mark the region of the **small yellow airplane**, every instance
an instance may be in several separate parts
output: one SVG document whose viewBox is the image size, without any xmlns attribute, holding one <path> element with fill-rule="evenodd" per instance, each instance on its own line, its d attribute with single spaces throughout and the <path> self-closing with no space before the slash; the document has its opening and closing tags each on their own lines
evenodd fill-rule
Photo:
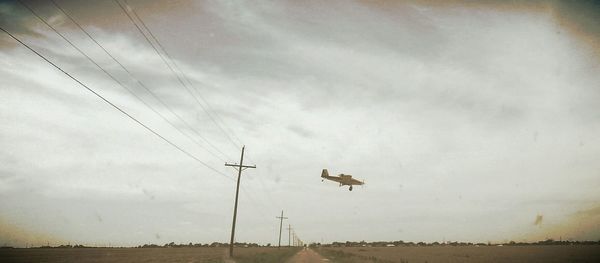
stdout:
<svg viewBox="0 0 600 263">
<path fill-rule="evenodd" d="M 322 172 L 321 177 L 323 182 L 325 179 L 337 182 L 339 183 L 340 187 L 344 185 L 348 185 L 349 187 L 349 191 L 353 191 L 353 185 L 363 185 L 365 181 L 360 181 L 356 179 L 352 178 L 352 176 L 350 175 L 340 174 L 337 176 L 329 176 L 327 169 L 323 169 Z"/>
</svg>

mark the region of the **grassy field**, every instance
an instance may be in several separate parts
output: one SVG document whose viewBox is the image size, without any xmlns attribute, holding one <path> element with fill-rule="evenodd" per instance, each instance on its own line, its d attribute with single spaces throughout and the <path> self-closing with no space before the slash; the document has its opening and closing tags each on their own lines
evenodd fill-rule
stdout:
<svg viewBox="0 0 600 263">
<path fill-rule="evenodd" d="M 225 254 L 225 248 L 49 248 L 39 249 L 0 249 L 0 262 L 80 262 L 84 263 L 101 262 L 206 262 L 223 262 L 222 258 Z"/>
<path fill-rule="evenodd" d="M 600 246 L 596 245 L 558 246 L 505 246 L 501 247 L 493 246 L 483 246 L 479 247 L 471 246 L 455 246 L 405 247 L 356 247 L 322 248 L 314 250 L 335 263 L 356 263 L 371 262 L 390 263 L 395 262 L 399 263 L 432 262 L 490 262 L 490 263 L 501 262 L 600 262 Z"/>
<path fill-rule="evenodd" d="M 235 250 L 233 259 L 238 263 L 279 263 L 284 262 L 298 252 L 301 248 L 283 248 L 279 249 L 275 247 L 267 248 L 269 247 L 264 247 L 260 248 L 240 248 Z"/>
<path fill-rule="evenodd" d="M 184 262 L 188 263 L 197 262 L 218 263 L 225 262 L 224 258 L 228 252 L 228 248 L 51 248 L 37 249 L 0 249 L 0 262 L 45 262 L 49 263 L 60 262 L 77 262 L 85 263 L 108 262 L 144 262 L 148 263 L 157 262 Z M 236 248 L 234 252 L 234 259 L 236 263 L 269 262 L 283 262 L 297 252 L 297 249 L 282 248 L 281 250 L 274 248 Z"/>
</svg>

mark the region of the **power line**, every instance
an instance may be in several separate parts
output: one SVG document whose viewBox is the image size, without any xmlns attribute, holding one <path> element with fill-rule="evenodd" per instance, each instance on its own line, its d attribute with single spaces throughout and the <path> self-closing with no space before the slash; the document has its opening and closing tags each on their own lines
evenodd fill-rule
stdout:
<svg viewBox="0 0 600 263">
<path fill-rule="evenodd" d="M 191 140 L 198 144 L 198 142 L 193 139 L 188 135 L 182 131 L 178 128 L 165 117 L 154 109 L 132 91 L 125 86 L 112 75 L 103 68 L 84 52 L 76 46 L 68 39 L 57 30 L 38 15 L 35 11 L 31 9 L 27 6 L 25 4 L 21 3 L 33 13 L 39 20 L 43 22 L 67 42 L 80 53 L 93 63 L 97 67 L 110 77 L 118 84 L 146 106 L 162 118 L 174 128 L 187 137 Z M 59 6 L 56 2 L 52 0 L 53 4 L 62 12 L 90 38 L 97 45 L 110 57 L 119 65 L 137 82 L 145 89 L 154 96 L 159 101 L 161 100 L 147 88 L 142 82 L 135 78 L 131 72 L 121 63 L 113 56 L 108 51 L 75 20 L 65 12 L 65 10 Z M 257 209 L 261 210 L 262 217 L 266 216 L 266 215 L 261 208 L 252 197 L 250 193 L 242 186 L 242 189 L 246 194 L 251 203 L 256 206 Z M 168 106 L 163 103 L 163 105 L 173 113 L 168 107 Z M 227 177 L 229 180 L 234 180 L 228 177 Z M 33 50 L 36 54 L 41 55 Z M 164 140 L 167 138 L 160 138 Z M 212 167 L 207 166 L 213 170 Z M 221 173 L 221 175 L 228 176 Z M 188 126 L 192 130 L 194 129 Z M 209 153 L 211 152 L 206 149 Z M 205 163 L 202 164 L 206 166 Z M 179 117 L 178 115 L 174 114 L 175 115 Z M 215 172 L 219 173 L 218 171 Z"/>
<path fill-rule="evenodd" d="M 160 113 L 153 108 L 131 90 L 128 88 L 111 74 L 107 71 L 73 43 L 55 28 L 43 19 L 31 8 L 20 0 L 19 0 L 20 4 L 30 11 L 30 12 L 46 25 L 50 28 L 64 40 L 68 43 L 81 54 L 85 57 L 120 86 L 126 90 L 133 96 L 147 107 L 180 132 L 184 133 L 176 127 L 165 117 Z M 201 148 L 202 146 L 196 142 Z"/>
<path fill-rule="evenodd" d="M 236 143 L 229 136 L 227 131 L 226 131 L 219 125 L 217 120 L 220 120 L 223 124 L 230 132 L 235 139 L 241 144 L 243 144 L 230 127 L 220 118 L 218 114 L 211 114 L 210 112 L 198 99 L 190 90 L 184 82 L 170 65 L 168 61 L 170 61 L 176 69 L 180 72 L 184 80 L 188 82 L 193 88 L 194 86 L 190 79 L 186 75 L 184 71 L 179 67 L 177 62 L 175 61 L 146 24 L 132 7 L 128 5 L 127 1 L 125 0 L 125 7 L 119 0 L 114 0 L 129 19 L 132 24 L 136 27 L 139 33 L 143 35 L 148 44 L 153 48 L 155 52 L 176 77 L 182 85 L 193 97 L 198 105 L 206 112 L 209 117 L 224 134 L 234 147 L 237 147 Z M 210 104 L 206 101 L 197 89 L 194 89 L 202 101 L 210 108 Z M 263 179 L 259 177 L 259 180 L 263 189 L 266 190 L 264 184 Z M 273 199 L 267 191 L 267 197 L 273 204 Z M 141 26 L 136 23 L 134 17 L 140 22 Z M 142 26 L 148 33 L 148 35 L 142 30 Z M 133 15 L 132 17 L 127 10 L 129 10 Z M 247 158 L 252 161 L 252 159 L 249 155 Z M 165 54 L 163 56 L 159 49 Z M 155 41 L 153 42 L 149 39 L 151 38 Z M 245 190 L 243 186 L 241 190 Z"/>
<path fill-rule="evenodd" d="M 179 67 L 177 62 L 172 58 L 168 52 L 146 24 L 132 7 L 124 0 L 125 6 L 122 5 L 118 0 L 114 0 L 118 4 L 121 9 L 144 37 L 148 43 L 154 50 L 177 78 L 187 91 L 191 94 L 198 104 L 207 114 L 213 122 L 224 134 L 234 147 L 238 147 L 222 126 L 217 122 L 220 121 L 224 127 L 228 129 L 232 136 L 237 140 L 239 144 L 243 144 L 230 127 L 222 120 L 218 114 L 211 114 L 209 110 L 204 106 L 185 84 L 183 80 L 187 81 L 193 88 L 194 86 L 183 70 Z M 200 93 L 197 88 L 194 89 L 202 101 L 210 108 L 210 104 L 204 98 Z M 182 74 L 183 81 L 179 76 L 174 69 L 170 65 L 167 60 Z M 263 189 L 266 190 L 263 180 L 259 175 L 259 180 Z M 267 197 L 273 204 L 273 199 L 269 193 L 266 191 Z M 142 27 L 148 32 L 149 37 L 143 32 Z M 134 17 L 140 22 L 141 27 L 136 23 Z M 133 17 L 126 11 L 129 10 L 133 15 Z M 251 155 L 246 157 L 252 161 Z M 156 45 L 149 39 L 153 39 Z M 244 187 L 241 188 L 245 191 Z M 158 50 L 162 50 L 162 53 Z"/>
<path fill-rule="evenodd" d="M 219 174 L 226 177 L 226 178 L 231 179 L 230 177 L 212 167 L 195 156 L 187 151 L 178 146 L 149 127 L 128 113 L 124 110 L 101 95 L 95 91 L 51 61 L 22 41 L 6 30 L 0 26 L 0 29 L 11 37 L 41 58 L 66 75 L 70 78 L 75 81 L 87 90 L 126 116 L 133 121 L 161 139 L 170 145 L 201 164 Z"/>
<path fill-rule="evenodd" d="M 172 58 L 160 42 L 146 25 L 144 21 L 140 18 L 135 10 L 128 5 L 127 0 L 124 0 L 133 14 L 138 19 L 154 41 L 155 41 L 161 50 L 166 56 L 168 59 L 175 67 L 181 74 L 188 83 L 193 86 L 192 82 L 188 79 L 184 71 L 180 69 L 177 63 Z M 213 118 L 211 113 L 207 110 L 198 102 L 199 104 L 207 114 L 213 121 L 225 134 L 235 147 L 236 146 L 235 142 L 231 139 L 227 133 Z M 239 144 L 243 144 L 226 124 L 221 120 L 221 121 L 229 130 L 232 134 L 237 140 Z M 209 103 L 205 100 L 197 89 L 195 89 L 198 95 L 206 105 L 210 108 Z M 219 118 L 218 115 L 215 114 L 216 117 Z"/>
<path fill-rule="evenodd" d="M 119 6 L 129 19 L 135 26 L 138 30 L 167 66 L 175 76 L 182 85 L 187 92 L 192 96 L 201 109 L 205 111 L 213 123 L 222 131 L 225 136 L 232 144 L 235 148 L 240 147 L 232 139 L 224 128 L 221 127 L 212 115 L 200 101 L 194 93 L 190 89 L 176 72 L 167 61 L 167 59 L 180 71 L 182 76 L 191 84 L 191 83 L 183 71 L 179 69 L 177 65 L 164 48 L 160 42 L 137 14 L 133 8 L 126 3 L 127 9 L 117 0 L 115 0 Z M 144 28 L 148 33 L 152 39 L 157 43 L 156 47 L 135 21 L 131 15 L 126 10 L 130 10 L 132 14 L 136 17 Z M 161 49 L 167 58 L 166 59 L 158 49 Z M 205 99 L 198 93 L 204 102 L 208 105 Z"/>
<path fill-rule="evenodd" d="M 143 88 L 155 98 L 164 107 L 172 114 L 178 118 L 182 122 L 192 131 L 209 145 L 215 149 L 222 155 L 227 158 L 225 154 L 213 145 L 187 122 L 179 115 L 173 111 L 170 107 L 144 84 L 141 81 L 134 77 L 132 73 L 121 63 L 102 45 L 88 32 L 72 17 L 61 7 L 53 0 L 50 1 L 83 32 L 98 46 L 130 76 L 134 80 Z M 151 106 L 147 104 L 130 90 L 124 87 L 132 94 L 174 128 L 189 139 L 212 155 L 221 160 L 225 162 L 224 159 L 216 155 L 202 145 L 187 134 L 177 127 L 161 114 L 154 110 Z M 117 81 L 122 87 L 124 85 Z M 111 74 L 111 78 L 115 79 Z M 105 71 L 105 73 L 110 74 Z"/>
<path fill-rule="evenodd" d="M 129 19 L 130 21 L 143 36 L 148 43 L 165 64 L 177 79 L 184 88 L 194 99 L 201 109 L 205 111 L 209 117 L 224 134 L 228 138 L 230 142 L 233 142 L 224 129 L 220 126 L 216 122 L 206 108 L 202 105 L 198 99 L 177 73 L 151 40 L 148 37 L 136 22 L 134 18 L 127 11 L 128 8 L 141 23 L 143 27 L 147 30 L 149 34 L 156 42 L 158 46 L 162 49 L 165 54 L 171 61 L 176 67 L 177 65 L 173 61 L 168 54 L 162 47 L 159 41 L 157 40 L 149 29 L 133 9 L 127 4 L 127 8 L 124 7 L 118 0 L 114 0 Z M 233 143 L 234 147 L 236 148 L 239 146 Z M 181 73 L 185 78 L 185 74 Z"/>
<path fill-rule="evenodd" d="M 236 143 L 228 136 L 227 132 L 220 126 L 215 118 L 219 118 L 218 114 L 213 115 L 198 99 L 191 90 L 185 83 L 184 80 L 193 85 L 191 81 L 187 77 L 183 71 L 179 67 L 177 63 L 171 57 L 164 47 L 135 11 L 135 10 L 128 5 L 124 6 L 119 0 L 114 0 L 126 15 L 130 21 L 135 26 L 139 33 L 143 35 L 145 39 L 150 46 L 175 76 L 187 92 L 194 98 L 196 102 L 207 114 L 211 120 L 225 135 L 235 148 L 237 147 Z M 242 189 L 250 201 L 257 209 L 262 210 L 260 206 L 255 201 L 245 187 L 241 186 Z M 196 88 L 198 95 L 207 106 L 210 107 L 208 102 L 200 95 Z M 181 72 L 183 79 L 177 73 L 175 69 Z M 140 22 L 141 26 L 136 23 L 134 17 Z M 142 29 L 142 26 L 148 32 L 148 36 Z M 239 142 L 239 138 L 231 131 L 231 132 Z M 129 10 L 133 15 L 132 17 L 127 10 Z M 155 41 L 153 42 L 149 39 L 151 38 Z M 221 120 L 226 128 L 226 124 Z M 262 178 L 258 179 L 262 182 Z M 272 199 L 270 195 L 268 199 Z M 158 50 L 162 50 L 162 53 Z M 173 67 L 170 65 L 173 64 Z"/>
<path fill-rule="evenodd" d="M 228 133 L 217 121 L 221 121 L 224 127 L 228 128 L 229 132 L 240 144 L 242 144 L 239 138 L 235 134 L 232 129 L 228 127 L 218 114 L 212 114 L 207 108 L 211 106 L 203 97 L 197 89 L 194 89 L 199 96 L 194 95 L 194 94 L 185 82 L 186 80 L 192 87 L 194 86 L 190 79 L 186 76 L 185 72 L 181 69 L 176 61 L 175 61 L 146 24 L 132 7 L 128 5 L 126 0 L 124 5 L 119 0 L 114 0 L 130 21 L 136 28 L 150 46 L 161 59 L 184 88 L 194 99 L 204 112 L 208 115 L 211 120 L 224 134 L 236 149 L 238 146 L 228 134 Z M 242 185 L 242 189 L 246 194 L 251 202 L 260 210 L 260 206 L 256 204 L 251 196 Z M 198 97 L 208 106 L 206 107 L 198 100 Z M 259 178 L 264 189 L 265 188 L 261 178 Z M 177 74 L 177 70 L 181 73 L 181 77 Z M 269 194 L 268 198 L 272 201 L 272 197 Z M 138 19 L 140 25 L 134 20 Z M 146 30 L 147 34 L 142 29 L 142 28 Z"/>
</svg>

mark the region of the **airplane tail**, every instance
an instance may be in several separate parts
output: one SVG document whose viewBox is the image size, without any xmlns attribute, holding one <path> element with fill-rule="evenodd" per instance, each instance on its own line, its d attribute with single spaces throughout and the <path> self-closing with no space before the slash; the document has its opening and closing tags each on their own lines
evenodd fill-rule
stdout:
<svg viewBox="0 0 600 263">
<path fill-rule="evenodd" d="M 329 176 L 327 169 L 323 169 L 322 172 L 321 177 L 324 177 Z"/>
</svg>

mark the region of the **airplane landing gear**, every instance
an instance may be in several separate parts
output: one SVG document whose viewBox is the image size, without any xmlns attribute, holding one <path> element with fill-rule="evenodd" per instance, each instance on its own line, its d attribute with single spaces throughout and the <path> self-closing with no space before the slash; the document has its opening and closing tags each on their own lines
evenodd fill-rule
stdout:
<svg viewBox="0 0 600 263">
<path fill-rule="evenodd" d="M 352 191 L 353 187 L 351 185 L 349 188 L 349 191 Z"/>
</svg>

